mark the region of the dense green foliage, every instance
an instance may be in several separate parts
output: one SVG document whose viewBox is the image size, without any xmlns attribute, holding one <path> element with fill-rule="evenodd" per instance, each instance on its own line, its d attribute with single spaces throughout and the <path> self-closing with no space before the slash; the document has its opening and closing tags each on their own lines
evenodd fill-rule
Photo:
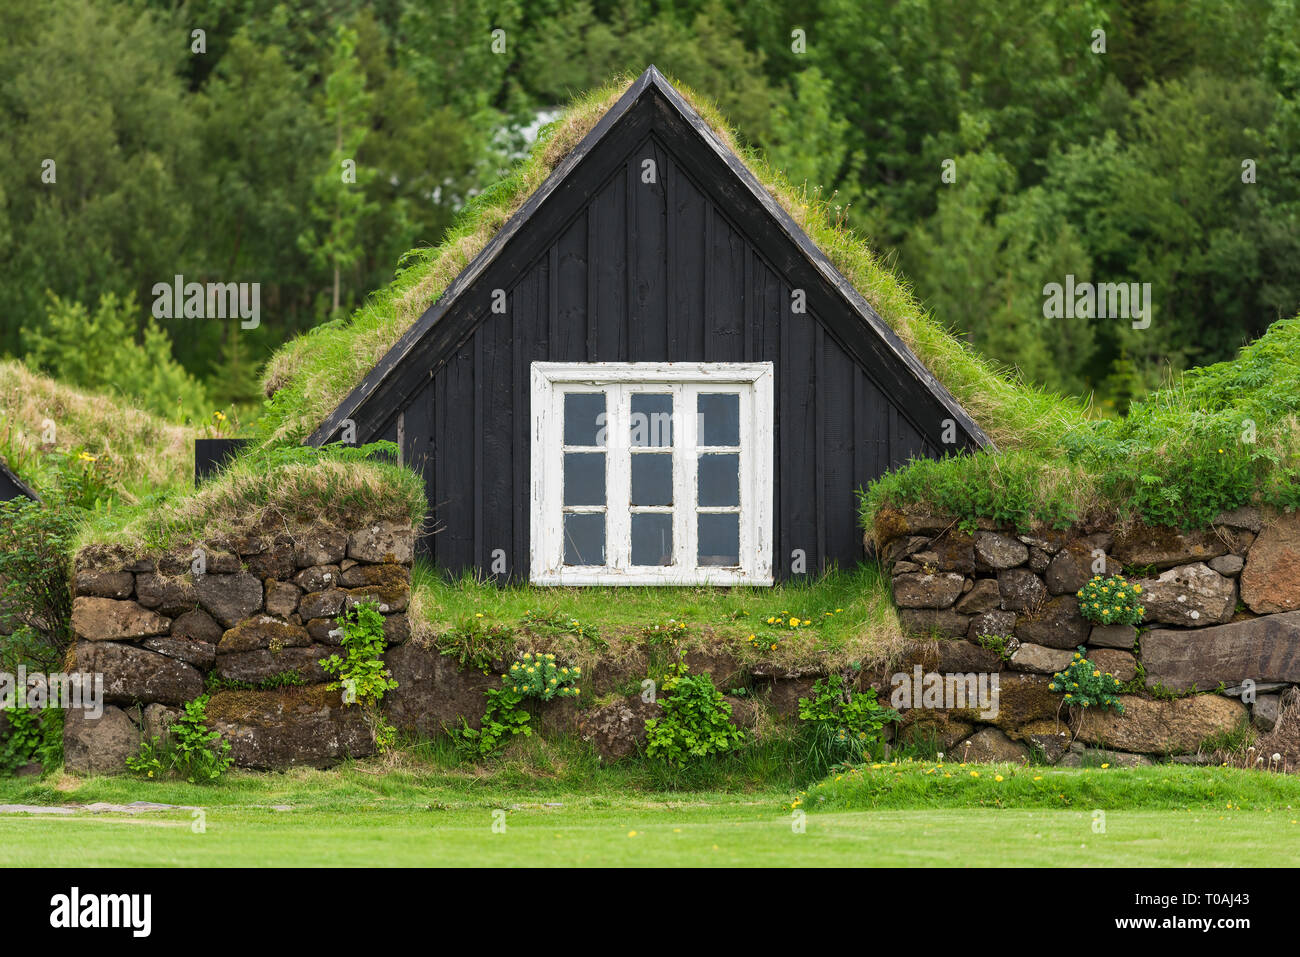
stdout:
<svg viewBox="0 0 1300 957">
<path fill-rule="evenodd" d="M 385 751 L 393 744 L 397 731 L 383 716 L 379 706 L 386 692 L 398 687 L 382 657 L 387 645 L 384 630 L 384 618 L 374 602 L 363 602 L 343 611 L 336 620 L 342 632 L 340 641 L 344 654 L 333 653 L 319 662 L 321 668 L 335 679 L 327 684 L 328 690 L 342 690 L 344 705 L 359 705 L 366 710 L 378 750 Z"/>
<path fill-rule="evenodd" d="M 1071 662 L 1063 671 L 1055 673 L 1049 686 L 1050 690 L 1061 693 L 1066 706 L 1086 709 L 1092 707 L 1123 713 L 1123 706 L 1118 698 L 1121 688 L 1120 682 L 1110 672 L 1103 672 L 1091 661 L 1084 656 L 1085 648 L 1081 645 L 1074 655 Z"/>
<path fill-rule="evenodd" d="M 810 779 L 817 780 L 838 767 L 859 763 L 879 745 L 881 732 L 886 723 L 899 717 L 896 712 L 877 703 L 876 689 L 856 690 L 841 674 L 835 673 L 815 682 L 810 697 L 799 699 L 800 728 L 806 751 L 804 766 Z"/>
<path fill-rule="evenodd" d="M 1131 583 L 1121 576 L 1107 576 L 1095 575 L 1077 593 L 1080 613 L 1084 619 L 1102 625 L 1116 624 L 1134 626 L 1139 625 L 1145 612 L 1140 603 L 1141 585 Z"/>
<path fill-rule="evenodd" d="M 739 748 L 745 742 L 745 734 L 731 722 L 731 706 L 717 689 L 709 673 L 689 674 L 684 663 L 679 663 L 673 673 L 662 682 L 659 701 L 663 710 L 663 716 L 649 719 L 645 723 L 646 734 L 645 755 L 677 767 Z"/>
<path fill-rule="evenodd" d="M 1119 411 L 1158 382 L 1163 369 L 1222 359 L 1274 320 L 1297 312 L 1300 256 L 1300 14 L 1293 0 L 1227 5 L 1176 0 L 757 0 L 470 2 L 189 1 L 39 0 L 0 12 L 0 164 L 19 173 L 0 195 L 0 353 L 38 353 L 41 366 L 63 377 L 84 348 L 59 325 L 113 314 L 133 327 L 86 371 L 168 414 L 197 415 L 204 401 L 253 409 L 256 366 L 281 342 L 362 305 L 367 291 L 384 286 L 405 251 L 436 246 L 469 198 L 493 185 L 535 130 L 571 95 L 652 63 L 714 101 L 736 126 L 744 146 L 761 149 L 776 170 L 896 259 L 925 305 L 981 351 L 1053 389 L 1095 393 Z M 224 320 L 151 319 L 152 286 L 179 275 L 192 282 L 260 282 L 264 322 L 255 330 Z M 1152 283 L 1153 323 L 1143 330 L 1115 318 L 1046 319 L 1041 288 L 1070 274 L 1082 281 Z M 155 360 L 139 379 L 127 342 Z"/>
<path fill-rule="evenodd" d="M 1208 526 L 1219 512 L 1255 502 L 1291 510 L 1300 504 L 1300 316 L 1275 322 L 1262 337 L 1243 348 L 1234 360 L 1189 370 L 1168 386 L 1131 405 L 1125 418 L 1082 421 L 1056 440 L 1021 450 L 914 463 L 877 481 L 862 494 L 862 520 L 868 529 L 880 507 L 922 503 L 954 514 L 970 528 L 980 516 L 1025 527 L 1034 520 L 1061 526 L 1093 509 L 1139 517 L 1151 524 L 1191 528 Z"/>
<path fill-rule="evenodd" d="M 22 498 L 0 503 L 0 670 L 12 672 L 21 664 L 42 671 L 57 670 L 71 639 L 71 567 L 70 548 L 77 526 L 79 509 L 53 504 L 45 505 Z"/>
<path fill-rule="evenodd" d="M 486 690 L 487 705 L 479 728 L 471 728 L 462 717 L 461 727 L 451 730 L 458 752 L 467 757 L 484 758 L 495 753 L 516 735 L 531 736 L 533 714 L 523 706 L 530 701 L 540 704 L 562 698 L 577 698 L 580 693 L 581 668 L 558 663 L 554 654 L 527 652 L 512 664 L 502 679 L 502 688 Z"/>
<path fill-rule="evenodd" d="M 216 781 L 229 769 L 234 760 L 230 755 L 231 746 L 218 731 L 208 728 L 206 710 L 208 698 L 205 694 L 185 704 L 181 713 L 167 728 L 164 737 L 143 741 L 139 753 L 127 759 L 127 767 L 134 772 L 148 778 L 160 777 L 169 772 L 174 772 L 190 784 L 208 784 Z"/>
</svg>

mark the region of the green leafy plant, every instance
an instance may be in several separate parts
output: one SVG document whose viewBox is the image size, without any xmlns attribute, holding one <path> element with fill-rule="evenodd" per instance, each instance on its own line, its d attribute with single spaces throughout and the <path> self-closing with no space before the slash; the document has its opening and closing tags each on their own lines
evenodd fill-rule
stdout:
<svg viewBox="0 0 1300 957">
<path fill-rule="evenodd" d="M 451 732 L 457 749 L 465 757 L 488 757 L 516 735 L 532 736 L 532 713 L 521 706 L 527 701 L 545 702 L 565 698 L 576 698 L 580 693 L 581 668 L 558 663 L 554 654 L 527 652 L 512 664 L 502 679 L 503 688 L 486 690 L 487 706 L 479 729 L 471 728 L 462 718 L 461 727 Z"/>
<path fill-rule="evenodd" d="M 71 544 L 77 529 L 81 511 L 70 507 L 38 503 L 22 498 L 0 503 L 0 636 L 0 665 L 12 672 L 21 662 L 45 671 L 56 670 L 71 639 L 71 594 L 69 589 Z"/>
<path fill-rule="evenodd" d="M 1103 625 L 1119 624 L 1136 626 L 1140 623 L 1145 610 L 1139 605 L 1141 586 L 1130 582 L 1120 576 L 1104 576 L 1096 575 L 1077 592 L 1080 613 L 1086 620 Z"/>
<path fill-rule="evenodd" d="M 814 682 L 811 697 L 799 699 L 799 715 L 804 743 L 804 760 L 806 773 L 812 778 L 818 778 L 838 767 L 859 763 L 879 742 L 884 724 L 898 718 L 897 712 L 878 703 L 874 687 L 856 692 L 842 674 L 836 673 Z"/>
<path fill-rule="evenodd" d="M 1064 670 L 1053 675 L 1048 689 L 1063 693 L 1063 704 L 1070 707 L 1086 708 L 1097 707 L 1123 713 L 1123 707 L 1118 698 L 1122 685 L 1111 673 L 1103 672 L 1092 662 L 1084 656 L 1084 647 L 1080 645 L 1070 665 Z"/>
<path fill-rule="evenodd" d="M 995 652 L 1003 661 L 1010 660 L 1009 637 L 990 634 L 980 634 L 976 636 L 975 643 L 982 647 Z"/>
<path fill-rule="evenodd" d="M 206 711 L 209 698 L 205 695 L 185 704 L 181 715 L 170 725 L 162 738 L 155 737 L 142 743 L 138 754 L 126 760 L 127 768 L 134 772 L 150 778 L 160 777 L 169 772 L 175 772 L 191 783 L 213 783 L 232 765 L 233 759 L 230 755 L 231 746 L 217 731 L 208 727 Z"/>
<path fill-rule="evenodd" d="M 730 722 L 731 708 L 715 686 L 709 673 L 690 675 L 680 660 L 673 673 L 663 683 L 661 690 L 665 695 L 659 699 L 664 715 L 646 721 L 646 755 L 678 767 L 695 760 L 735 750 L 744 740 L 744 733 Z"/>
<path fill-rule="evenodd" d="M 382 658 L 386 645 L 383 616 L 374 602 L 364 602 L 345 610 L 336 620 L 342 631 L 341 644 L 345 655 L 333 654 L 319 662 L 323 670 L 337 679 L 327 685 L 327 689 L 344 691 L 344 704 L 357 704 L 366 709 L 371 721 L 377 748 L 385 752 L 396 740 L 396 729 L 383 718 L 378 706 L 386 692 L 398 687 Z"/>
</svg>

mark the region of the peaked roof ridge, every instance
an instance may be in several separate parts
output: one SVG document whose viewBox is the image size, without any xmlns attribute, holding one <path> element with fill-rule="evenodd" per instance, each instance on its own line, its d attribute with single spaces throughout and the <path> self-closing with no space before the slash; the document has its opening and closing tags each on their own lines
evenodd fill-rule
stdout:
<svg viewBox="0 0 1300 957">
<path fill-rule="evenodd" d="M 818 246 L 743 161 L 653 63 L 636 78 L 572 149 L 561 157 L 539 187 L 532 192 L 426 310 L 401 335 L 306 440 L 315 446 L 326 443 L 378 393 L 389 377 L 457 302 L 460 296 L 491 266 L 539 208 L 564 185 L 573 171 L 608 135 L 648 92 L 656 92 L 701 139 L 796 246 L 807 261 L 916 382 L 923 387 L 978 445 L 992 447 L 991 439 Z"/>
</svg>

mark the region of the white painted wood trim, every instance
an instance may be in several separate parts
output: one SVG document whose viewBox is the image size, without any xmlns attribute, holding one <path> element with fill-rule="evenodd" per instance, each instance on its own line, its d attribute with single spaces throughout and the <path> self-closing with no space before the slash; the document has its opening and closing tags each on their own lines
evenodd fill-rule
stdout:
<svg viewBox="0 0 1300 957">
<path fill-rule="evenodd" d="M 532 429 L 530 579 L 544 585 L 772 585 L 774 376 L 773 363 L 567 363 L 535 362 L 531 364 Z M 674 462 L 673 565 L 655 569 L 630 564 L 630 506 L 614 505 L 629 500 L 631 460 L 628 444 L 631 394 L 658 390 L 673 395 Z M 740 386 L 739 521 L 739 567 L 696 566 L 698 455 L 709 450 L 697 447 L 696 397 L 704 386 Z M 608 396 L 606 410 L 606 567 L 563 565 L 563 394 L 568 391 L 605 391 Z"/>
</svg>

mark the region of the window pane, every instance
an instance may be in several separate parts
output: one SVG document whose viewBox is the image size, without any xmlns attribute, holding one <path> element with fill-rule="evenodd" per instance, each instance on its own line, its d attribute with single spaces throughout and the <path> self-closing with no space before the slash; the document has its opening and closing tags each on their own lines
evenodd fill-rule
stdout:
<svg viewBox="0 0 1300 957">
<path fill-rule="evenodd" d="M 666 506 L 673 504 L 672 473 L 672 455 L 668 453 L 639 453 L 631 456 L 631 504 L 635 506 Z"/>
<path fill-rule="evenodd" d="M 735 566 L 739 564 L 739 515 L 735 513 L 704 513 L 698 515 L 698 565 L 703 566 Z"/>
<path fill-rule="evenodd" d="M 564 453 L 564 489 L 563 504 L 567 506 L 606 505 L 605 476 L 605 453 Z"/>
<path fill-rule="evenodd" d="M 601 513 L 565 513 L 564 518 L 564 564 L 569 565 L 605 565 L 605 515 Z"/>
<path fill-rule="evenodd" d="M 673 398 L 669 395 L 634 393 L 631 397 L 630 443 L 632 447 L 669 447 L 673 445 L 672 426 Z"/>
<path fill-rule="evenodd" d="M 665 566 L 672 564 L 672 515 L 657 513 L 634 513 L 631 517 L 631 564 L 643 566 L 652 565 Z"/>
<path fill-rule="evenodd" d="M 697 398 L 697 407 L 699 427 L 699 446 L 739 446 L 739 395 L 735 393 L 700 393 Z"/>
<path fill-rule="evenodd" d="M 570 446 L 605 446 L 603 431 L 605 423 L 606 399 L 604 393 L 580 393 L 570 392 L 565 394 L 564 403 L 564 444 Z"/>
<path fill-rule="evenodd" d="M 739 506 L 739 455 L 735 453 L 701 455 L 699 459 L 698 493 L 700 506 Z"/>
</svg>

